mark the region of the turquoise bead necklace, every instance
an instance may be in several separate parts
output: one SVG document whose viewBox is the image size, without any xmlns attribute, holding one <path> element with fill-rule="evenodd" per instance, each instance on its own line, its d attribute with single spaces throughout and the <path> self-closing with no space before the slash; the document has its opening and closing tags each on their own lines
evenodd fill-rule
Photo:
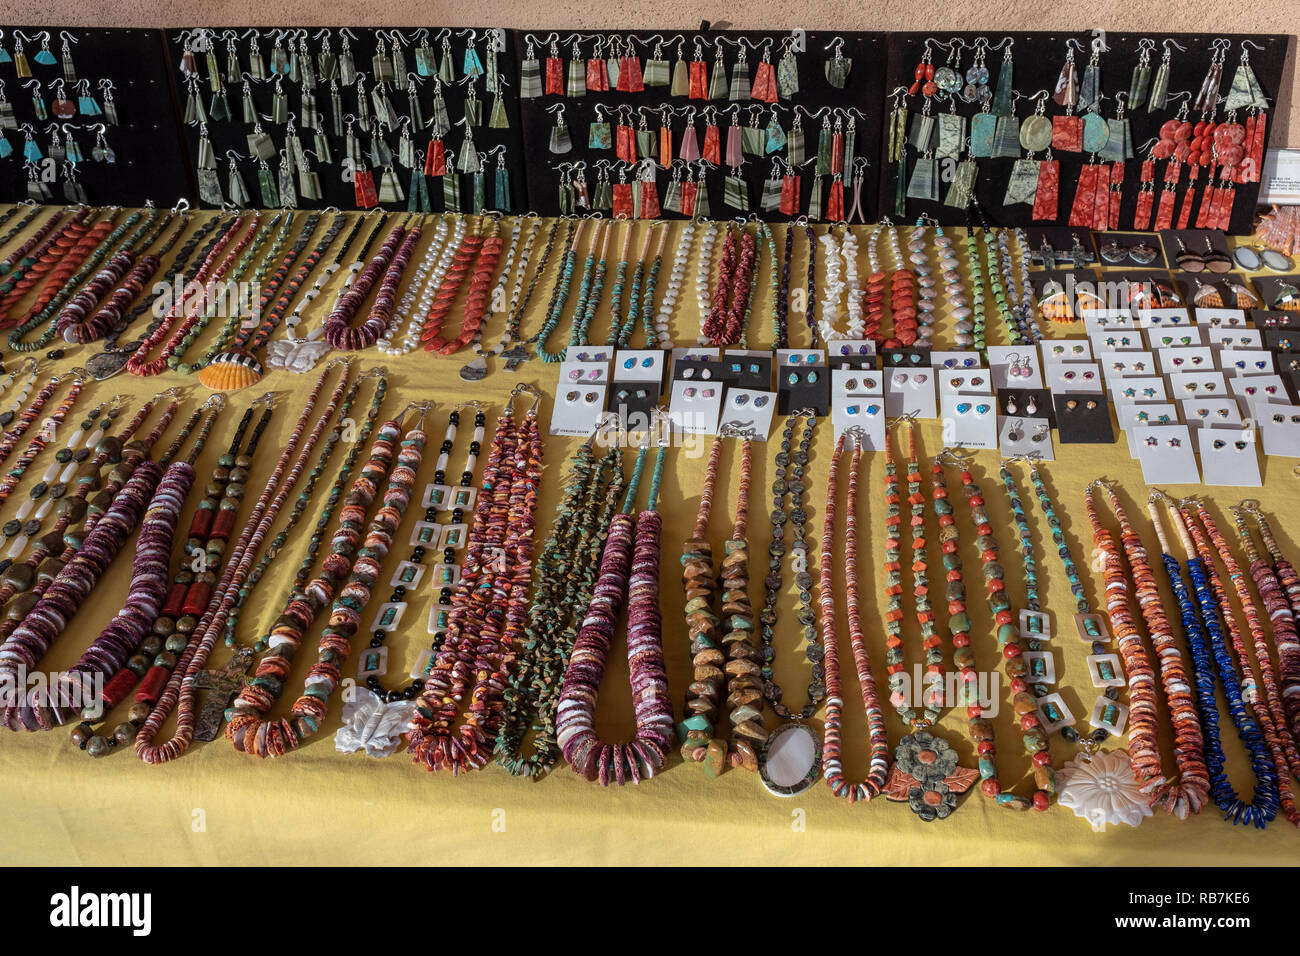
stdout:
<svg viewBox="0 0 1300 956">
<path fill-rule="evenodd" d="M 545 346 L 558 325 L 570 295 L 580 240 L 587 220 L 581 219 L 569 234 L 566 240 L 566 247 L 562 263 L 561 273 L 555 285 L 545 321 L 542 327 L 532 341 L 536 346 L 536 352 L 544 362 L 552 363 L 562 361 L 565 351 L 549 352 Z M 594 265 L 594 259 L 589 258 L 587 265 Z"/>
</svg>

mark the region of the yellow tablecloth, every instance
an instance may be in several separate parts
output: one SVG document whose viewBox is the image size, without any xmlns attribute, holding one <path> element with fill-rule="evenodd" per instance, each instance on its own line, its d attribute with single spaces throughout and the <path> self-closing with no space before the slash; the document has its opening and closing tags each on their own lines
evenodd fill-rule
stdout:
<svg viewBox="0 0 1300 956">
<path fill-rule="evenodd" d="M 793 800 L 770 797 L 751 774 L 734 770 L 713 781 L 675 756 L 664 774 L 637 787 L 601 789 L 562 766 L 541 782 L 513 779 L 497 766 L 458 779 L 423 772 L 403 752 L 385 760 L 335 753 L 333 738 L 341 708 L 336 698 L 327 727 L 301 750 L 272 763 L 237 754 L 222 737 L 163 767 L 146 766 L 124 751 L 95 761 L 70 744 L 66 731 L 38 734 L 0 732 L 0 821 L 6 834 L 0 862 L 35 864 L 695 863 L 974 864 L 1256 864 L 1300 860 L 1300 835 L 1280 819 L 1263 832 L 1232 827 L 1211 807 L 1197 819 L 1150 818 L 1138 828 L 1113 827 L 1100 834 L 1062 807 L 1022 816 L 999 808 L 972 792 L 949 820 L 925 825 L 904 806 L 881 801 L 852 806 L 833 797 L 823 782 Z M 514 376 L 494 365 L 486 381 L 468 386 L 456 374 L 468 352 L 449 359 L 416 354 L 395 359 L 371 352 L 360 363 L 390 367 L 389 413 L 413 399 L 435 399 L 441 406 L 430 419 L 432 442 L 417 484 L 429 482 L 448 403 L 475 397 L 501 406 L 516 381 L 543 387 L 542 426 L 549 424 L 557 368 L 531 360 Z M 1057 461 L 1043 466 L 1095 607 L 1101 578 L 1087 567 L 1093 543 L 1081 502 L 1084 486 L 1100 474 L 1116 480 L 1151 552 L 1158 553 L 1143 508 L 1148 490 L 1119 435 L 1112 446 L 1056 446 Z M 669 677 L 679 713 L 690 670 L 682 613 L 679 548 L 692 529 L 705 459 L 671 451 L 663 491 L 662 611 Z M 1048 608 L 1055 614 L 1058 675 L 1068 705 L 1085 722 L 1094 697 L 1083 661 L 1088 648 L 1072 634 L 1073 603 L 1040 513 L 1021 472 Z M 862 485 L 859 557 L 867 636 L 879 686 L 883 687 L 882 456 L 874 455 Z M 249 489 L 261 489 L 278 443 L 290 430 L 310 377 L 279 372 L 233 399 L 200 463 L 200 473 L 224 450 L 242 404 L 269 388 L 280 400 Z M 1249 495 L 1271 513 L 1288 554 L 1300 558 L 1291 461 L 1265 460 L 1263 490 L 1169 488 L 1175 494 L 1206 493 L 1225 529 L 1231 521 L 1226 508 Z M 122 556 L 42 664 L 48 670 L 66 669 L 120 606 L 128 585 L 131 562 Z M 241 638 L 252 641 L 276 617 L 313 522 L 304 520 L 244 611 Z M 1014 605 L 1023 599 L 1023 577 L 994 452 L 981 452 L 977 470 L 993 514 Z M 771 446 L 758 445 L 751 502 L 752 598 L 760 608 L 769 531 Z M 616 643 L 598 710 L 599 730 L 614 738 L 632 730 L 626 661 Z M 866 734 L 844 629 L 839 647 L 845 678 L 846 771 L 857 780 L 866 770 Z M 576 440 L 547 437 L 538 547 L 549 526 Z M 426 640 L 423 624 L 430 594 L 426 587 L 414 600 L 406 626 L 391 638 L 390 674 L 403 673 Z M 183 384 L 196 402 L 207 394 L 199 383 L 170 374 L 146 381 L 123 374 L 90 390 L 89 402 L 121 391 L 136 403 L 165 385 Z M 819 428 L 809 475 L 809 534 L 820 542 L 831 429 L 826 421 Z M 778 675 L 792 701 L 803 701 L 807 676 L 792 626 L 778 636 Z M 738 455 L 725 451 L 710 534 L 717 548 L 730 530 Z M 996 720 L 1003 782 L 1016 783 L 1028 772 L 1007 704 Z M 969 583 L 977 658 L 986 669 L 997 656 L 977 574 Z M 1220 713 L 1232 780 L 1246 794 L 1252 782 L 1225 707 Z M 691 263 L 673 333 L 683 343 L 698 334 Z M 959 716 L 949 714 L 941 728 L 969 765 L 972 751 Z M 772 342 L 763 293 L 755 310 L 750 343 L 762 349 Z M 958 511 L 968 568 L 978 567 L 968 518 L 959 497 Z M 549 283 L 542 283 L 524 324 L 528 335 L 540 325 Z M 288 699 L 313 659 L 316 628 L 299 657 Z M 942 448 L 939 423 L 924 425 L 922 451 L 930 457 Z M 781 621 L 792 622 L 796 604 L 787 565 Z M 306 321 L 319 322 L 333 294 L 330 287 Z M 84 359 L 90 351 L 70 346 L 60 369 Z M 791 316 L 793 341 L 807 342 L 802 316 Z M 604 306 L 591 335 L 602 342 L 609 326 Z M 989 342 L 1005 342 L 996 314 L 990 312 Z M 891 747 L 904 730 L 887 706 Z M 913 655 L 920 642 L 914 619 L 904 628 Z M 800 241 L 793 275 L 804 275 L 804 244 Z M 43 456 L 22 484 L 26 489 L 44 467 Z M 1057 766 L 1070 755 L 1054 735 Z M 497 317 L 487 335 L 495 343 L 502 327 Z M 334 465 L 316 492 L 323 502 Z M 1172 773 L 1172 752 L 1166 737 L 1162 752 Z M 228 652 L 219 644 L 213 663 L 223 663 Z M 4 516 L 25 496 L 20 487 Z"/>
</svg>

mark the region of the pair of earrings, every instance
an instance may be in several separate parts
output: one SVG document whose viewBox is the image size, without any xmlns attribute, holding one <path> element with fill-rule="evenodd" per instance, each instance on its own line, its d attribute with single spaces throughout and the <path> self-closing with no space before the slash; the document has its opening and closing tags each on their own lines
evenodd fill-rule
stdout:
<svg viewBox="0 0 1300 956">
<path fill-rule="evenodd" d="M 1018 353 L 1012 353 L 1009 357 L 1009 365 L 1007 371 L 1008 376 L 1014 378 L 1025 378 L 1033 376 L 1032 364 L 1028 356 L 1022 356 Z"/>
<path fill-rule="evenodd" d="M 1017 414 L 1019 410 L 1019 404 L 1016 400 L 1015 395 L 1007 396 L 1004 406 L 1007 415 L 1013 415 Z M 1038 410 L 1037 404 L 1034 396 L 1031 395 L 1027 397 L 1024 411 L 1027 416 L 1034 417 Z"/>
<path fill-rule="evenodd" d="M 733 405 L 737 407 L 744 407 L 750 403 L 751 396 L 745 393 L 740 393 L 735 396 L 733 400 Z M 753 396 L 753 407 L 759 409 L 765 408 L 769 401 L 769 396 L 765 395 Z"/>
<path fill-rule="evenodd" d="M 1014 422 L 1007 432 L 1007 439 L 1012 442 L 1019 443 L 1025 438 L 1025 424 L 1022 418 Z M 1048 431 L 1048 425 L 1041 424 L 1036 426 L 1033 432 L 1028 436 L 1029 440 L 1035 443 L 1040 443 L 1046 439 Z"/>
<path fill-rule="evenodd" d="M 705 400 L 712 399 L 716 394 L 716 390 L 712 388 L 697 389 L 694 387 L 687 387 L 683 392 L 683 396 L 687 399 L 694 399 L 697 395 Z"/>
<path fill-rule="evenodd" d="M 895 375 L 893 380 L 895 385 L 901 386 L 907 384 L 910 380 L 913 385 L 920 386 L 929 383 L 929 377 L 928 373 L 919 373 L 909 377 L 907 373 L 900 373 Z"/>
<path fill-rule="evenodd" d="M 584 372 L 582 369 L 574 369 L 569 371 L 568 376 L 571 381 L 579 381 L 584 378 L 594 383 L 599 380 L 602 374 L 603 370 L 599 369 L 591 369 Z"/>
<path fill-rule="evenodd" d="M 1092 411 L 1098 409 L 1098 403 L 1093 400 L 1087 400 L 1083 402 L 1072 399 L 1066 402 L 1066 410 L 1072 412 L 1077 410 L 1081 407 L 1087 411 Z"/>
<path fill-rule="evenodd" d="M 869 417 L 874 417 L 880 413 L 880 406 L 875 404 L 860 406 L 856 404 L 851 404 L 845 407 L 846 414 L 850 416 L 856 416 L 861 414 L 865 414 Z"/>
<path fill-rule="evenodd" d="M 1212 410 L 1218 417 L 1226 419 L 1230 416 L 1230 412 L 1228 408 L 1220 408 Z M 1211 409 L 1207 408 L 1200 408 L 1196 410 L 1198 417 L 1207 418 L 1211 412 Z"/>
<path fill-rule="evenodd" d="M 1148 447 L 1155 447 L 1160 444 L 1160 440 L 1156 437 L 1150 436 L 1145 439 L 1145 442 Z M 1167 445 L 1174 448 L 1181 447 L 1181 439 L 1175 437 L 1167 440 Z"/>
<path fill-rule="evenodd" d="M 955 407 L 958 414 L 965 415 L 971 412 L 972 408 L 977 416 L 982 417 L 988 414 L 991 409 L 990 405 L 983 403 L 973 405 L 970 403 L 960 403 Z"/>
<path fill-rule="evenodd" d="M 1243 440 L 1238 440 L 1230 443 L 1237 451 L 1243 451 L 1249 447 L 1251 443 Z M 1230 445 L 1225 439 L 1216 439 L 1212 444 L 1213 450 L 1222 450 Z"/>
<path fill-rule="evenodd" d="M 599 393 L 594 391 L 589 391 L 585 393 L 576 390 L 572 390 L 566 393 L 565 398 L 566 403 L 572 405 L 577 404 L 580 402 L 590 405 L 595 404 L 599 398 Z"/>
<path fill-rule="evenodd" d="M 877 386 L 876 380 L 872 378 L 864 378 L 861 383 L 861 387 L 865 390 L 873 391 Z M 845 387 L 846 391 L 851 392 L 857 391 L 859 387 L 858 379 L 854 378 L 848 378 L 845 383 Z"/>
</svg>

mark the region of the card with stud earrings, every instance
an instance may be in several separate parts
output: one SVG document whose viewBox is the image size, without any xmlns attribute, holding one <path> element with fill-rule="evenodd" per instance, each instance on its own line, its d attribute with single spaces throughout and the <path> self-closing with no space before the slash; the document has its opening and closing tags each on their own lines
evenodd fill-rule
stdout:
<svg viewBox="0 0 1300 956">
<path fill-rule="evenodd" d="M 1193 308 L 1193 317 L 1196 324 L 1207 326 L 1211 328 L 1247 328 L 1247 318 L 1246 311 L 1241 308 Z"/>
<path fill-rule="evenodd" d="M 999 430 L 999 451 L 1005 457 L 1035 454 L 1042 460 L 1054 460 L 1054 450 L 1049 419 L 1045 418 L 1007 416 L 1002 418 Z"/>
<path fill-rule="evenodd" d="M 937 417 L 935 382 L 936 370 L 927 368 L 919 370 L 892 369 L 884 371 L 886 413 L 892 417 L 909 414 L 918 419 L 932 419 Z"/>
<path fill-rule="evenodd" d="M 1054 395 L 1058 440 L 1064 444 L 1113 444 L 1115 439 L 1111 418 L 1110 404 L 1104 394 L 1065 393 Z"/>
<path fill-rule="evenodd" d="M 661 350 L 645 349 L 647 350 L 621 350 L 616 352 L 613 365 L 613 381 L 618 382 L 658 383 L 661 389 L 667 373 L 668 361 L 668 353 Z"/>
<path fill-rule="evenodd" d="M 966 370 L 953 370 L 937 369 L 940 392 L 947 394 L 990 394 L 993 388 L 991 375 L 988 369 L 979 368 Z"/>
<path fill-rule="evenodd" d="M 1200 326 L 1192 326 L 1179 328 L 1150 328 L 1145 330 L 1146 339 L 1151 349 L 1155 349 L 1200 346 L 1206 344 L 1206 327 Z"/>
<path fill-rule="evenodd" d="M 1235 349 L 1224 349 L 1219 355 L 1220 366 L 1231 376 L 1262 375 L 1273 374 L 1276 370 L 1276 363 L 1273 353 L 1265 349 L 1237 348 Z"/>
<path fill-rule="evenodd" d="M 1214 398 L 1186 399 L 1179 402 L 1183 421 L 1194 431 L 1203 428 L 1212 428 L 1239 429 L 1242 424 L 1241 410 L 1231 397 Z"/>
<path fill-rule="evenodd" d="M 989 366 L 994 388 L 1023 387 L 1036 388 L 1042 385 L 1042 376 L 1037 352 L 1028 346 L 989 346 L 987 350 Z"/>
<path fill-rule="evenodd" d="M 660 402 L 660 388 L 658 382 L 616 381 L 610 387 L 608 398 L 610 413 L 617 416 L 621 430 L 626 431 L 646 431 L 652 423 L 653 412 Z"/>
<path fill-rule="evenodd" d="M 1276 374 L 1266 375 L 1246 375 L 1233 377 L 1228 384 L 1240 407 L 1244 417 L 1257 418 L 1268 413 L 1266 409 L 1261 411 L 1261 407 L 1275 403 L 1290 404 L 1290 397 L 1281 376 Z"/>
<path fill-rule="evenodd" d="M 1053 393 L 1064 392 L 1103 392 L 1103 383 L 1100 367 L 1097 363 L 1071 363 L 1056 363 L 1046 370 L 1047 386 Z"/>
<path fill-rule="evenodd" d="M 772 356 L 770 351 L 746 350 L 728 350 L 724 352 L 721 360 L 724 366 L 724 374 L 729 384 L 736 387 L 760 391 L 770 390 L 772 381 Z"/>
<path fill-rule="evenodd" d="M 1133 403 L 1163 401 L 1167 400 L 1168 396 L 1166 381 L 1163 377 L 1156 375 L 1150 376 L 1134 376 L 1111 380 L 1109 384 L 1113 400 L 1117 403 Z"/>
<path fill-rule="evenodd" d="M 1137 457 L 1142 467 L 1144 481 L 1149 485 L 1174 484 L 1193 484 L 1199 482 L 1199 476 L 1194 449 L 1189 429 L 1181 424 L 1145 425 L 1133 429 L 1132 440 L 1138 451 Z"/>
<path fill-rule="evenodd" d="M 984 364 L 982 356 L 976 351 L 933 351 L 930 355 L 930 364 L 937 369 L 948 370 L 970 370 L 982 368 Z"/>
<path fill-rule="evenodd" d="M 593 433 L 605 413 L 607 388 L 606 384 L 562 384 L 558 387 L 553 406 L 549 433 L 556 435 L 587 437 Z"/>
<path fill-rule="evenodd" d="M 670 393 L 669 418 L 676 430 L 683 433 L 712 435 L 716 434 L 722 406 L 725 383 L 720 380 L 695 380 L 684 378 L 674 378 Z"/>
<path fill-rule="evenodd" d="M 776 407 L 776 394 L 765 390 L 729 387 L 725 391 L 718 425 L 719 431 L 730 426 L 752 433 L 757 440 L 767 441 L 770 434 L 773 417 Z"/>
<path fill-rule="evenodd" d="M 610 363 L 599 361 L 565 361 L 560 364 L 557 382 L 557 389 L 561 389 L 571 386 L 578 386 L 590 384 L 607 384 L 610 377 Z"/>
<path fill-rule="evenodd" d="M 1259 487 L 1262 483 L 1255 429 L 1244 427 L 1238 430 L 1202 428 L 1198 432 L 1197 437 L 1201 460 L 1203 483 L 1210 486 L 1245 487 Z"/>
<path fill-rule="evenodd" d="M 1215 357 L 1212 349 L 1208 346 L 1175 346 L 1159 348 L 1156 352 L 1161 372 L 1168 375 L 1176 372 L 1212 370 L 1216 367 Z"/>
<path fill-rule="evenodd" d="M 1108 385 L 1112 386 L 1117 380 L 1128 377 L 1152 375 L 1156 370 L 1156 361 L 1153 353 L 1145 350 L 1100 353 L 1097 362 Z"/>
<path fill-rule="evenodd" d="M 836 439 L 853 427 L 863 430 L 864 448 L 877 452 L 884 448 L 886 411 L 884 400 L 883 380 L 889 371 L 870 371 L 865 373 L 849 369 L 831 371 L 831 417 Z"/>
<path fill-rule="evenodd" d="M 1207 332 L 1208 343 L 1221 349 L 1226 353 L 1234 350 L 1243 349 L 1248 350 L 1266 348 L 1264 337 L 1259 329 L 1249 328 L 1232 328 L 1224 326 L 1211 326 Z"/>
<path fill-rule="evenodd" d="M 1092 346 L 1087 338 L 1071 338 L 1069 339 L 1044 341 L 1040 343 L 1040 349 L 1043 367 L 1062 362 L 1089 361 L 1093 356 Z"/>
<path fill-rule="evenodd" d="M 968 449 L 996 449 L 998 445 L 998 416 L 992 395 L 947 393 L 941 396 L 941 409 L 944 443 L 949 446 L 958 445 Z"/>
<path fill-rule="evenodd" d="M 1300 458 L 1300 406 L 1292 405 L 1274 405 L 1267 409 L 1258 417 L 1259 431 L 1265 454 L 1272 456 Z"/>
<path fill-rule="evenodd" d="M 1220 371 L 1209 371 L 1205 372 L 1176 372 L 1168 375 L 1169 390 L 1176 399 L 1226 397 L 1228 393 L 1224 374 Z"/>
<path fill-rule="evenodd" d="M 1138 459 L 1138 449 L 1134 439 L 1134 429 L 1150 425 L 1167 425 L 1180 423 L 1178 408 L 1172 403 L 1152 403 L 1148 404 L 1116 404 L 1116 417 L 1118 425 L 1128 441 L 1130 457 Z"/>
</svg>

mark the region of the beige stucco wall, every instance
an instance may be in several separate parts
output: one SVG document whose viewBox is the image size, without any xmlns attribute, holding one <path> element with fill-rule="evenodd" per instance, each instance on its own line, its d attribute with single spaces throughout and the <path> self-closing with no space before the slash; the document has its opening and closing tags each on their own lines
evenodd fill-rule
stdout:
<svg viewBox="0 0 1300 956">
<path fill-rule="evenodd" d="M 415 2 L 398 0 L 204 0 L 118 0 L 112 3 L 59 0 L 8 0 L 3 20 L 13 23 L 172 27 L 198 24 L 299 25 L 351 24 L 393 26 L 483 24 L 536 29 L 696 28 L 702 18 L 739 29 L 916 30 L 1084 30 L 1095 26 L 1136 31 L 1198 32 L 1213 28 L 1232 33 L 1295 33 L 1300 19 L 1300 0 L 1256 0 L 1244 3 L 1195 3 L 1172 0 L 1090 0 L 1085 4 L 999 0 L 876 0 L 872 3 L 845 4 L 842 0 L 751 0 L 743 4 L 702 4 L 679 0 L 640 0 L 636 2 L 574 2 L 563 0 L 487 0 Z M 1300 97 L 1296 96 L 1295 41 L 1293 36 L 1272 142 L 1300 147 Z"/>
</svg>

